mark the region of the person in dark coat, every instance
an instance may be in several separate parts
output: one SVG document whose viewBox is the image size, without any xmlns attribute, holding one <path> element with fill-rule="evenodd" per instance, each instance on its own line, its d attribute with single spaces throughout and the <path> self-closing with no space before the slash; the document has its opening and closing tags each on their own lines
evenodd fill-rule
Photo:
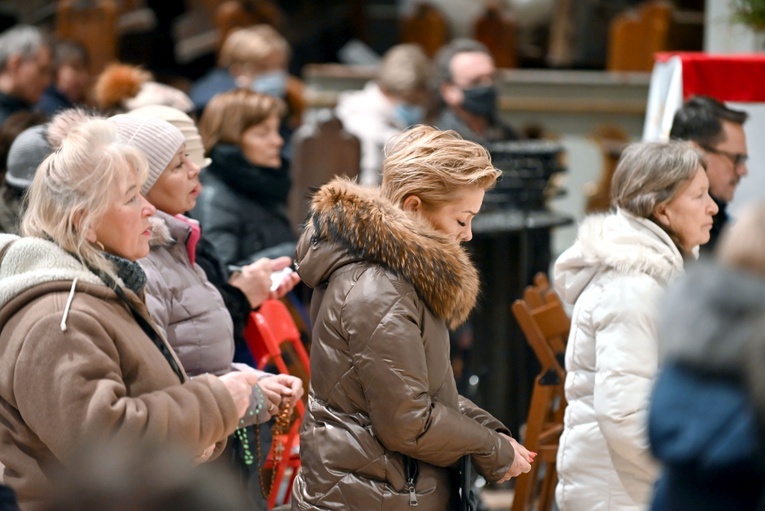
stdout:
<svg viewBox="0 0 765 511">
<path fill-rule="evenodd" d="M 52 49 L 44 34 L 36 27 L 25 25 L 18 25 L 7 30 L 0 35 L 0 123 L 15 112 L 26 110 L 31 111 L 51 81 Z"/>
<path fill-rule="evenodd" d="M 273 258 L 294 253 L 295 237 L 287 213 L 287 198 L 291 184 L 289 173 L 281 156 L 283 140 L 279 133 L 279 123 L 284 106 L 278 98 L 245 89 L 237 89 L 214 97 L 203 114 L 199 126 L 205 149 L 212 162 L 201 175 L 203 188 L 191 215 L 205 227 L 205 236 L 211 241 L 224 264 L 242 266 L 264 257 Z"/>
<path fill-rule="evenodd" d="M 765 504 L 765 380 L 761 367 L 765 359 L 765 205 L 761 204 L 744 213 L 721 237 L 714 260 L 701 260 L 664 297 L 659 328 L 659 347 L 663 366 L 653 392 L 649 415 L 649 434 L 652 453 L 662 462 L 662 471 L 655 488 L 652 511 L 704 511 L 733 510 L 742 511 L 762 509 Z"/>
</svg>

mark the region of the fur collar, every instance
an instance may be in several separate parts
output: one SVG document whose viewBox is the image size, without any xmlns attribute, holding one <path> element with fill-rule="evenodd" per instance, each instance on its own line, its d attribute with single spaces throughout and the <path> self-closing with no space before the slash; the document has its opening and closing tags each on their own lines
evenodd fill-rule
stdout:
<svg viewBox="0 0 765 511">
<path fill-rule="evenodd" d="M 593 215 L 586 218 L 580 226 L 575 244 L 561 255 L 555 265 L 555 286 L 565 302 L 573 304 L 587 285 L 597 274 L 610 270 L 627 275 L 647 274 L 663 285 L 683 270 L 683 258 L 679 250 L 668 234 L 653 222 L 647 219 L 637 217 L 618 209 L 615 213 Z"/>
<path fill-rule="evenodd" d="M 348 262 L 362 260 L 384 267 L 410 283 L 432 313 L 445 320 L 449 328 L 455 328 L 464 322 L 475 305 L 479 289 L 478 273 L 460 244 L 406 213 L 381 195 L 379 188 L 367 188 L 342 178 L 337 178 L 322 187 L 313 197 L 309 227 L 297 250 L 302 274 L 314 274 L 306 281 L 311 286 L 326 280 L 337 267 Z M 343 255 L 326 253 L 321 257 L 312 258 L 306 257 L 311 249 L 321 250 L 321 242 L 326 240 L 339 248 Z M 315 264 L 316 268 L 303 268 L 306 263 Z"/>
</svg>

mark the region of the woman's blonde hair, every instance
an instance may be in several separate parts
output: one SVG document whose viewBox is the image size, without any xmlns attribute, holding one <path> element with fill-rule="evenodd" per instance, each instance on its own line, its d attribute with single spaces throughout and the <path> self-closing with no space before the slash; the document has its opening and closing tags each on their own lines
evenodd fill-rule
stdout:
<svg viewBox="0 0 765 511">
<path fill-rule="evenodd" d="M 277 53 L 283 54 L 286 62 L 290 56 L 290 48 L 285 38 L 275 29 L 269 25 L 261 24 L 254 26 L 232 30 L 226 38 L 220 50 L 218 61 L 219 66 L 227 68 L 234 64 L 251 67 Z"/>
<path fill-rule="evenodd" d="M 391 140 L 386 144 L 382 175 L 382 195 L 401 207 L 406 198 L 412 195 L 419 197 L 426 209 L 436 209 L 451 201 L 457 192 L 469 187 L 475 187 L 487 190 L 494 186 L 501 172 L 492 165 L 490 155 L 484 147 L 476 143 L 465 140 L 455 131 L 442 131 L 429 126 L 417 125 Z"/>
<path fill-rule="evenodd" d="M 59 149 L 47 157 L 39 166 L 28 192 L 29 204 L 20 229 L 22 235 L 49 238 L 65 250 L 76 256 L 84 264 L 93 269 L 104 271 L 113 276 L 112 266 L 104 257 L 98 248 L 87 241 L 86 234 L 90 228 L 95 228 L 112 205 L 122 199 L 121 192 L 129 174 L 127 169 L 133 169 L 139 173 L 141 183 L 146 177 L 148 166 L 145 156 L 137 149 L 119 142 L 116 130 L 111 123 L 102 119 L 92 119 L 75 126 L 62 142 Z"/>
<path fill-rule="evenodd" d="M 701 154 L 688 142 L 676 141 L 652 142 L 631 144 L 623 152 L 612 179 L 611 190 L 611 201 L 613 205 L 641 218 L 651 218 L 656 207 L 670 202 L 688 181 L 694 177 L 700 166 L 706 170 L 706 164 Z"/>
<path fill-rule="evenodd" d="M 205 108 L 199 123 L 199 130 L 203 140 L 205 151 L 208 152 L 219 143 L 239 145 L 244 131 L 263 122 L 272 115 L 282 116 L 285 110 L 285 106 L 282 100 L 273 96 L 258 93 L 248 89 L 237 89 L 214 96 Z"/>
<path fill-rule="evenodd" d="M 765 202 L 748 206 L 737 218 L 736 221 L 726 226 L 716 248 L 716 256 L 721 263 L 731 267 L 743 269 L 761 275 L 765 275 Z"/>
</svg>

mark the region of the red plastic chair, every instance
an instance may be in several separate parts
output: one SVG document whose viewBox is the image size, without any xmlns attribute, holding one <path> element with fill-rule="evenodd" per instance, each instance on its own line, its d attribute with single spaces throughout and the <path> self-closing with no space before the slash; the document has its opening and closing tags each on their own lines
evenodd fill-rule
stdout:
<svg viewBox="0 0 765 511">
<path fill-rule="evenodd" d="M 281 374 L 291 374 L 282 351 L 282 344 L 287 343 L 295 353 L 301 374 L 295 376 L 310 378 L 310 364 L 308 355 L 302 343 L 299 331 L 285 304 L 277 300 L 266 300 L 258 310 L 252 312 L 245 332 L 245 339 L 259 369 L 263 369 L 268 363 L 273 363 Z M 295 406 L 292 424 L 287 434 L 282 435 L 273 444 L 263 468 L 275 470 L 274 481 L 268 499 L 268 509 L 274 508 L 284 483 L 285 473 L 290 469 L 286 489 L 280 504 L 287 504 L 290 500 L 292 484 L 300 466 L 299 449 L 299 430 L 305 410 L 305 403 L 300 399 Z M 283 454 L 280 462 L 275 464 L 275 449 L 281 449 Z"/>
</svg>

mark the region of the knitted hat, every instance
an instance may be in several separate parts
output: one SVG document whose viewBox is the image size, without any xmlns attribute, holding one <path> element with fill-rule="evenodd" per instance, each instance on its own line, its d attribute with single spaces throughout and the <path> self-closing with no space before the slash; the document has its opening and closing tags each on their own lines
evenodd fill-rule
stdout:
<svg viewBox="0 0 765 511">
<path fill-rule="evenodd" d="M 148 176 L 141 189 L 141 194 L 146 195 L 162 174 L 185 140 L 183 134 L 173 125 L 163 120 L 152 117 L 143 116 L 131 113 L 116 115 L 107 119 L 116 126 L 120 140 L 141 150 L 147 158 L 149 165 Z"/>
<path fill-rule="evenodd" d="M 158 118 L 162 119 L 172 124 L 180 130 L 184 136 L 186 145 L 186 151 L 190 160 L 201 168 L 207 167 L 211 163 L 211 159 L 204 156 L 204 149 L 202 139 L 195 123 L 189 116 L 177 108 L 161 105 L 153 105 L 151 106 L 145 106 L 131 111 L 132 114 Z"/>
<path fill-rule="evenodd" d="M 21 189 L 27 189 L 31 184 L 37 168 L 47 156 L 53 152 L 45 136 L 45 125 L 37 125 L 25 130 L 16 137 L 9 150 L 7 158 L 7 171 L 5 179 L 8 184 Z"/>
</svg>

